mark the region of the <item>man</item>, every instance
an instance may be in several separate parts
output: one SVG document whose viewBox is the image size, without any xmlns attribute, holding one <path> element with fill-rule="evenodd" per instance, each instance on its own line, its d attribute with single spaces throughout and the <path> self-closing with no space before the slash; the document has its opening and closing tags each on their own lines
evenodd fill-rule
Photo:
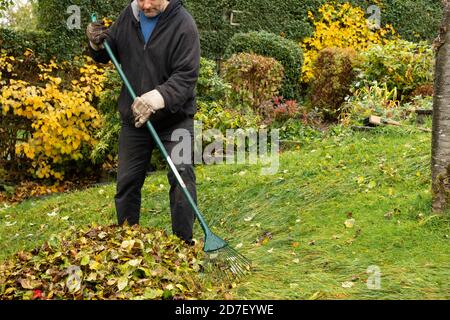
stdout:
<svg viewBox="0 0 450 320">
<path fill-rule="evenodd" d="M 200 50 L 198 31 L 194 20 L 182 5 L 181 0 L 134 0 L 123 10 L 117 20 L 109 29 L 101 22 L 89 24 L 86 31 L 89 41 L 93 58 L 98 62 L 105 63 L 109 62 L 109 56 L 103 46 L 103 40 L 107 41 L 122 67 L 125 74 L 138 97 L 133 101 L 124 85 L 118 101 L 121 124 L 119 144 L 117 187 L 115 201 L 119 226 L 125 223 L 132 225 L 139 223 L 141 200 L 141 191 L 155 144 L 145 124 L 150 119 L 170 156 L 179 141 L 171 138 L 176 129 L 184 129 L 187 134 L 181 142 L 188 143 L 188 156 L 184 155 L 181 161 L 173 160 L 192 197 L 196 201 L 196 179 L 193 167 L 193 117 L 196 111 L 195 102 L 195 88 L 199 72 Z M 169 170 L 168 177 L 170 188 L 169 192 L 173 233 L 192 245 L 194 214 L 177 182 L 174 174 Z"/>
</svg>

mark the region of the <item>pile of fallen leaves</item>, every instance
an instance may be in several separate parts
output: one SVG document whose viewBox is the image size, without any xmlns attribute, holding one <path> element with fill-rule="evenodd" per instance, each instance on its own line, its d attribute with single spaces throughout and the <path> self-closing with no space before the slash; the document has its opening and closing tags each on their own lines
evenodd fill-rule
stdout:
<svg viewBox="0 0 450 320">
<path fill-rule="evenodd" d="M 44 185 L 37 182 L 31 181 L 24 181 L 15 186 L 0 185 L 0 203 L 19 203 L 27 199 L 34 197 L 40 197 L 45 196 L 56 193 L 61 193 L 69 191 L 89 185 L 88 182 L 84 182 L 84 184 L 80 182 L 74 182 L 70 181 L 58 182 L 52 185 Z"/>
<path fill-rule="evenodd" d="M 67 192 L 77 190 L 82 190 L 92 186 L 100 182 L 100 177 L 93 175 L 87 175 L 82 177 L 77 176 L 63 181 L 57 181 L 52 184 L 49 182 L 45 183 L 37 180 L 33 181 L 21 181 L 16 184 L 10 184 L 2 183 L 0 178 L 0 203 L 19 203 L 27 199 L 35 197 L 38 198 L 54 194 Z"/>
<path fill-rule="evenodd" d="M 110 227 L 94 226 L 83 230 L 76 230 L 75 226 L 58 236 L 53 236 L 40 247 L 28 252 L 19 252 L 11 259 L 0 265 L 0 299 L 189 299 L 230 298 L 226 283 L 210 283 L 202 272 L 204 255 L 200 243 L 190 247 L 174 235 L 168 235 L 163 231 L 135 226 L 131 227 Z"/>
</svg>

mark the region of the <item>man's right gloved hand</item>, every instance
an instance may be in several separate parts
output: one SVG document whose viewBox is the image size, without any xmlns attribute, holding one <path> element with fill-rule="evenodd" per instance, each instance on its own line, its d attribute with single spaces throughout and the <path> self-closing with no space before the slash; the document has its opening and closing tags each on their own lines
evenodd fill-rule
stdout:
<svg viewBox="0 0 450 320">
<path fill-rule="evenodd" d="M 86 34 L 89 40 L 90 44 L 93 49 L 98 51 L 99 50 L 104 48 L 103 43 L 107 36 L 108 27 L 105 25 L 104 21 L 96 21 L 98 22 L 89 23 L 86 30 Z"/>
<path fill-rule="evenodd" d="M 163 96 L 156 89 L 142 95 L 142 96 L 136 98 L 132 105 L 131 109 L 132 109 L 135 119 L 135 126 L 138 128 L 142 127 L 149 119 L 152 114 L 159 110 L 164 108 L 165 104 Z"/>
</svg>

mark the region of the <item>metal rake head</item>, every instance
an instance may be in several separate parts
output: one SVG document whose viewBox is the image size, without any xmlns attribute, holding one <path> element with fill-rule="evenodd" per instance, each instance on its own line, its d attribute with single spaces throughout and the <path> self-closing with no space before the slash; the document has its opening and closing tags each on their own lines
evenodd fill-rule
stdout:
<svg viewBox="0 0 450 320">
<path fill-rule="evenodd" d="M 250 272 L 251 266 L 251 261 L 228 245 L 220 249 L 211 252 L 207 252 L 207 259 L 206 261 L 212 270 L 211 271 L 216 275 L 220 277 L 225 278 L 231 282 L 234 280 L 243 278 L 247 274 Z"/>
</svg>

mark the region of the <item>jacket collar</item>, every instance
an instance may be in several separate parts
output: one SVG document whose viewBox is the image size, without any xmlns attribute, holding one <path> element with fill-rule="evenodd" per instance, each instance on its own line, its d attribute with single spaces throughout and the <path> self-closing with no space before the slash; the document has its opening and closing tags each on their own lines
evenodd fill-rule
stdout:
<svg viewBox="0 0 450 320">
<path fill-rule="evenodd" d="M 133 15 L 137 21 L 141 20 L 139 18 L 139 12 L 140 10 L 138 6 L 137 0 L 135 0 L 131 3 L 131 7 Z"/>
</svg>

